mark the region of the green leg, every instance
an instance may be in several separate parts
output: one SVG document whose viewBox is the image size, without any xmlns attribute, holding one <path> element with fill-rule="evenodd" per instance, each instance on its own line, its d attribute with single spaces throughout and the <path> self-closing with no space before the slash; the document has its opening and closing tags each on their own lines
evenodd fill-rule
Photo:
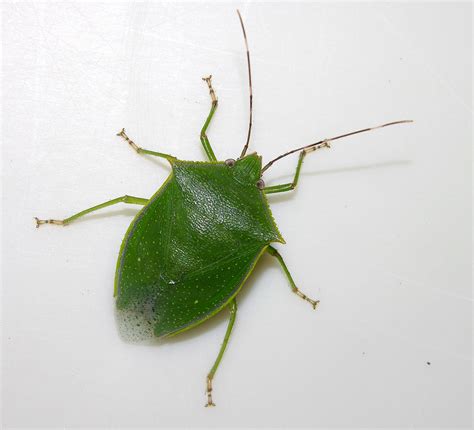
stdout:
<svg viewBox="0 0 474 430">
<path fill-rule="evenodd" d="M 121 202 L 130 204 L 143 205 L 147 204 L 148 199 L 140 198 L 126 195 L 92 207 L 84 210 L 73 215 L 65 219 L 61 220 L 47 219 L 49 220 L 41 220 L 35 217 L 36 221 L 36 227 L 39 228 L 39 226 L 43 224 L 66 225 L 79 218 L 87 214 L 92 212 Z"/>
<path fill-rule="evenodd" d="M 291 183 L 282 184 L 273 186 L 265 187 L 264 190 L 265 194 L 278 193 L 282 192 L 291 191 L 295 189 L 298 183 L 299 178 L 302 165 L 305 157 L 309 152 L 313 152 L 317 149 L 325 148 L 325 147 L 329 148 L 330 147 L 328 142 L 323 145 L 302 150 L 300 153 L 296 170 L 295 175 Z"/>
<path fill-rule="evenodd" d="M 171 155 L 153 151 L 144 149 L 135 144 L 126 134 L 124 128 L 122 128 L 122 130 L 116 135 L 122 137 L 137 153 L 142 154 L 146 154 L 156 156 L 162 158 L 164 158 L 171 162 L 177 159 L 175 158 L 177 157 L 171 156 Z"/>
<path fill-rule="evenodd" d="M 290 284 L 292 291 L 300 297 L 305 300 L 309 302 L 315 310 L 319 302 L 318 300 L 313 300 L 309 298 L 298 289 L 282 257 L 278 251 L 271 246 L 267 246 L 267 252 L 278 260 Z"/>
<path fill-rule="evenodd" d="M 212 75 L 207 76 L 209 77 L 201 78 L 207 83 L 209 90 L 211 98 L 211 109 L 209 114 L 205 122 L 200 134 L 200 139 L 206 153 L 210 161 L 216 161 L 217 159 L 213 151 L 207 136 L 206 132 L 212 118 L 217 108 L 218 102 L 215 92 L 212 86 L 211 81 Z"/>
<path fill-rule="evenodd" d="M 225 351 L 228 342 L 230 337 L 235 320 L 236 315 L 237 311 L 237 304 L 235 298 L 229 303 L 230 317 L 227 329 L 225 334 L 224 339 L 217 357 L 214 364 L 211 369 L 207 376 L 207 393 L 208 401 L 205 407 L 215 406 L 212 400 L 212 381 L 215 374 Z"/>
</svg>

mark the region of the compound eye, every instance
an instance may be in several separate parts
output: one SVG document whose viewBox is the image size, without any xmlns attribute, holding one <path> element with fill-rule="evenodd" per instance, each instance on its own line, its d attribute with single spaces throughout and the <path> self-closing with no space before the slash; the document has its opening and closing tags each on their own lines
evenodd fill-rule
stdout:
<svg viewBox="0 0 474 430">
<path fill-rule="evenodd" d="M 257 188 L 261 190 L 264 188 L 265 188 L 265 181 L 264 183 L 263 179 L 259 179 L 256 184 Z"/>
<path fill-rule="evenodd" d="M 225 159 L 225 164 L 230 167 L 233 167 L 235 165 L 236 161 L 237 160 L 231 159 L 227 159 L 226 161 Z"/>
</svg>

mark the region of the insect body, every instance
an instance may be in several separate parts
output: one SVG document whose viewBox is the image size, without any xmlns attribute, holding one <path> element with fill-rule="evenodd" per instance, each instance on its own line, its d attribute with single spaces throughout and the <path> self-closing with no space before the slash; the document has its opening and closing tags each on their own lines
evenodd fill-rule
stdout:
<svg viewBox="0 0 474 430">
<path fill-rule="evenodd" d="M 120 197 L 85 210 L 63 220 L 41 220 L 36 218 L 37 227 L 43 224 L 67 225 L 76 219 L 93 211 L 122 202 L 143 206 L 132 222 L 124 237 L 117 262 L 114 293 L 118 308 L 142 314 L 152 323 L 154 334 L 159 337 L 175 335 L 198 325 L 226 307 L 230 309 L 230 318 L 224 340 L 216 360 L 207 377 L 207 406 L 214 406 L 212 399 L 212 381 L 227 345 L 234 323 L 237 311 L 236 297 L 264 251 L 275 257 L 280 264 L 293 291 L 316 308 L 318 302 L 309 298 L 297 288 L 281 255 L 271 244 L 275 242 L 285 243 L 271 214 L 266 195 L 293 190 L 297 186 L 304 155 L 317 149 L 329 147 L 330 142 L 340 138 L 374 129 L 368 128 L 327 139 L 290 151 L 262 166 L 262 158 L 255 153 L 247 154 L 252 122 L 252 99 L 250 61 L 244 27 L 241 19 L 247 51 L 250 94 L 250 117 L 247 141 L 239 158 L 235 160 L 218 161 L 208 140 L 206 131 L 217 107 L 217 99 L 209 77 L 205 78 L 211 97 L 211 109 L 201 132 L 201 141 L 209 160 L 205 162 L 184 161 L 168 154 L 143 149 L 130 140 L 123 129 L 117 134 L 127 141 L 136 152 L 164 158 L 170 163 L 172 171 L 162 187 L 149 199 L 127 196 Z M 273 163 L 294 152 L 300 153 L 294 180 L 290 183 L 266 187 L 261 176 Z M 397 121 L 376 128 L 407 121 Z"/>
<path fill-rule="evenodd" d="M 238 161 L 232 167 L 222 162 L 201 163 L 172 160 L 172 173 L 166 182 L 141 211 L 132 223 L 124 239 L 117 264 L 116 281 L 117 307 L 122 308 L 131 308 L 145 309 L 149 307 L 156 309 L 154 332 L 159 337 L 181 332 L 198 324 L 220 310 L 235 296 L 261 255 L 271 242 L 284 242 L 272 217 L 264 194 L 256 185 L 261 171 L 261 157 L 252 154 Z"/>
</svg>

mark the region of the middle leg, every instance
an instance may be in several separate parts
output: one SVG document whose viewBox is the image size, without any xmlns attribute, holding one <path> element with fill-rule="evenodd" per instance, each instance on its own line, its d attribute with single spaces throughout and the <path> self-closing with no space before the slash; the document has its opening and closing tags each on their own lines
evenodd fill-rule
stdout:
<svg viewBox="0 0 474 430">
<path fill-rule="evenodd" d="M 35 217 L 36 223 L 37 228 L 44 224 L 62 225 L 64 226 L 69 224 L 73 221 L 87 214 L 119 203 L 123 203 L 139 205 L 145 205 L 148 203 L 148 199 L 141 198 L 127 195 L 113 199 L 95 206 L 89 208 L 79 212 L 67 218 L 63 219 L 49 219 L 43 220 Z"/>
<path fill-rule="evenodd" d="M 293 292 L 304 300 L 308 302 L 312 305 L 313 309 L 317 309 L 316 308 L 320 300 L 313 300 L 308 297 L 298 289 L 280 253 L 276 249 L 271 246 L 267 246 L 267 252 L 276 258 L 280 264 L 290 284 L 291 288 Z"/>
</svg>

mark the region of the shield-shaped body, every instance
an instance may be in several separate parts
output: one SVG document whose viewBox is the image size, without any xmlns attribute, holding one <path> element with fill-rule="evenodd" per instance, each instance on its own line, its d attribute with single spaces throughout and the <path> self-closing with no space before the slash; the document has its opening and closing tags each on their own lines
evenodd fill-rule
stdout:
<svg viewBox="0 0 474 430">
<path fill-rule="evenodd" d="M 254 153 L 230 165 L 223 162 L 203 162 L 173 161 L 171 174 L 163 185 L 137 215 L 131 224 L 123 240 L 117 264 L 115 287 L 118 308 L 142 313 L 152 322 L 155 335 L 160 337 L 178 333 L 199 324 L 221 310 L 237 294 L 265 249 L 272 242 L 284 242 L 273 219 L 264 193 L 257 185 L 261 172 L 261 158 Z"/>
</svg>

